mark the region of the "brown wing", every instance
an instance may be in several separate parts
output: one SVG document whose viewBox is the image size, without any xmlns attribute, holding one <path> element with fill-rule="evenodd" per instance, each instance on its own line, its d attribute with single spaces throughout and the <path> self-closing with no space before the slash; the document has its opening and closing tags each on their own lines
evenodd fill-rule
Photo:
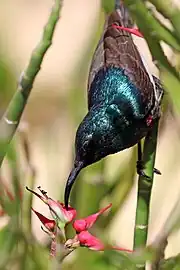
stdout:
<svg viewBox="0 0 180 270">
<path fill-rule="evenodd" d="M 131 34 L 125 31 L 117 29 L 112 26 L 113 24 L 120 25 L 124 25 L 121 15 L 120 10 L 116 10 L 106 20 L 104 28 L 104 32 L 95 52 L 93 58 L 89 76 L 88 87 L 89 92 L 88 95 L 90 95 L 90 86 L 96 74 L 101 68 L 105 68 L 109 66 L 119 67 L 124 70 L 125 75 L 127 75 L 132 83 L 138 88 L 141 93 L 143 103 L 149 104 L 148 111 L 152 105 L 154 94 L 154 86 L 144 65 L 141 57 L 136 46 L 133 41 Z"/>
</svg>

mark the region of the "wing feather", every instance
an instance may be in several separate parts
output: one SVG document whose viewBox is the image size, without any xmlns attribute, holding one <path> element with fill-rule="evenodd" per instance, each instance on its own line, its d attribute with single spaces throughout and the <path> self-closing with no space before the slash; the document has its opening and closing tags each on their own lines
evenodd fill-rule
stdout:
<svg viewBox="0 0 180 270">
<path fill-rule="evenodd" d="M 114 24 L 122 26 L 123 25 L 121 14 L 119 10 L 116 10 L 108 16 L 104 26 L 104 31 L 93 57 L 92 64 L 90 70 L 89 78 L 88 83 L 88 95 L 90 99 L 92 88 L 91 90 L 91 85 L 98 71 L 103 68 L 105 69 L 111 66 L 117 67 L 123 69 L 124 73 L 136 87 L 140 91 L 143 103 L 146 104 L 147 111 L 151 108 L 154 101 L 154 89 L 155 85 L 152 80 L 149 74 L 142 58 L 130 34 L 123 30 L 114 28 L 113 25 Z"/>
</svg>

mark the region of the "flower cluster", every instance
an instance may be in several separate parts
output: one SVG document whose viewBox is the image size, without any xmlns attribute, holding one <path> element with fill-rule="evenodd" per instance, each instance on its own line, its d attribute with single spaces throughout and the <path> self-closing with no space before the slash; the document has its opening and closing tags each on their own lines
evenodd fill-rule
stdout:
<svg viewBox="0 0 180 270">
<path fill-rule="evenodd" d="M 58 241 L 59 236 L 61 244 L 63 244 L 64 248 L 71 251 L 79 247 L 86 247 L 92 250 L 101 251 L 108 249 L 114 249 L 127 252 L 131 252 L 131 250 L 126 249 L 118 247 L 108 246 L 104 245 L 101 240 L 90 233 L 89 230 L 93 225 L 96 221 L 98 217 L 111 207 L 111 204 L 110 204 L 96 213 L 89 216 L 81 219 L 75 220 L 77 214 L 75 209 L 69 206 L 67 210 L 64 204 L 54 200 L 48 197 L 46 192 L 39 187 L 38 188 L 42 194 L 39 194 L 32 190 L 27 187 L 27 190 L 31 192 L 39 198 L 48 205 L 50 212 L 52 216 L 52 220 L 46 217 L 32 208 L 32 210 L 40 220 L 46 229 L 42 228 L 52 239 L 51 248 L 51 255 L 54 256 L 56 255 L 56 245 Z M 66 240 L 64 230 L 65 226 L 70 223 L 75 231 L 75 238 Z"/>
</svg>

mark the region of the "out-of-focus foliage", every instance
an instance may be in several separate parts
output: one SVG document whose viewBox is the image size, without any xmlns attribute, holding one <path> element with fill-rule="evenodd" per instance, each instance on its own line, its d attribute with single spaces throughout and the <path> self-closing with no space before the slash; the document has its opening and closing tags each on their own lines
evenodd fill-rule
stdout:
<svg viewBox="0 0 180 270">
<path fill-rule="evenodd" d="M 22 73 L 18 84 L 16 92 L 13 97 L 5 113 L 0 121 L 0 146 L 1 150 L 0 155 L 0 165 L 1 165 L 5 156 L 7 152 L 8 146 L 11 141 L 20 121 L 22 114 L 24 110 L 34 82 L 36 76 L 40 70 L 43 59 L 47 51 L 51 45 L 54 32 L 58 20 L 60 15 L 61 1 L 55 0 L 54 5 L 51 12 L 47 23 L 44 28 L 42 38 L 39 43 L 33 51 L 27 67 Z"/>
<path fill-rule="evenodd" d="M 4 186 L 0 184 L 0 202 L 6 213 L 7 220 L 5 225 L 0 232 L 0 269 L 4 270 L 13 269 L 31 270 L 52 269 L 49 260 L 49 242 L 46 246 L 38 243 L 36 237 L 33 235 L 31 225 L 31 212 L 32 198 L 31 194 L 24 192 L 25 185 L 33 186 L 36 178 L 36 174 L 31 153 L 27 153 L 28 142 L 24 142 L 22 137 L 18 133 L 17 137 L 10 148 L 6 161 L 8 165 L 8 187 L 12 192 L 13 196 L 13 200 L 8 196 Z M 109 238 L 109 231 L 121 208 L 134 183 L 136 158 L 136 149 L 134 148 L 129 154 L 128 158 L 120 164 L 115 174 L 110 175 L 109 172 L 108 160 L 103 160 L 85 170 L 80 175 L 72 194 L 71 202 L 78 211 L 79 215 L 83 217 L 96 211 L 105 200 L 113 203 L 112 212 L 105 216 L 99 221 L 94 229 L 94 233 L 98 232 L 103 240 L 108 242 Z M 179 22 L 180 14 L 178 10 L 170 13 L 171 9 L 166 7 L 168 1 L 159 1 L 154 0 L 150 1 L 162 15 L 172 23 L 172 30 L 166 27 L 155 17 L 154 9 L 147 8 L 146 1 L 123 0 L 129 7 L 140 29 L 143 33 L 147 41 L 154 59 L 160 69 L 160 74 L 168 92 L 167 101 L 173 103 L 173 107 L 179 114 L 180 106 L 180 93 L 179 70 L 180 65 L 179 60 L 174 63 L 167 59 L 161 46 L 162 40 L 168 44 L 172 49 L 173 59 L 179 59 L 180 38 L 179 33 Z M 65 260 L 62 266 L 62 270 L 97 270 L 136 269 L 136 265 L 143 263 L 146 259 L 154 260 L 154 252 L 147 250 L 147 254 L 134 254 L 130 256 L 113 251 L 108 251 L 102 254 L 91 251 L 84 248 L 80 248 L 72 254 L 72 257 Z M 83 93 L 86 91 L 82 87 L 81 79 L 79 75 L 79 80 L 68 94 L 68 106 L 69 120 L 75 127 L 85 112 L 84 98 Z M 14 91 L 14 80 L 13 73 L 5 60 L 1 60 L 0 65 L 0 111 L 4 111 L 7 101 Z M 163 258 L 160 264 L 161 269 L 178 269 L 179 260 L 179 256 L 171 258 L 167 261 Z M 114 1 L 107 0 L 103 0 L 102 5 L 107 14 L 114 8 Z M 25 156 L 25 169 L 21 167 L 23 161 L 19 157 L 19 147 L 17 147 L 19 140 Z M 85 55 L 83 55 L 82 62 L 78 64 L 84 67 L 86 61 L 84 61 Z M 72 231 L 70 229 L 67 234 L 72 235 Z M 74 79 L 76 76 L 76 71 L 74 71 Z M 88 47 L 88 51 L 92 50 Z"/>
<path fill-rule="evenodd" d="M 0 56 L 1 59 L 0 64 L 0 117 L 1 117 L 5 109 L 5 106 L 7 106 L 8 102 L 14 91 L 13 90 L 15 87 L 16 82 L 15 77 L 13 73 L 12 66 L 11 68 L 5 56 L 1 55 Z"/>
<path fill-rule="evenodd" d="M 102 7 L 106 13 L 108 13 L 112 12 L 115 6 L 115 1 L 113 0 L 102 0 Z"/>
</svg>

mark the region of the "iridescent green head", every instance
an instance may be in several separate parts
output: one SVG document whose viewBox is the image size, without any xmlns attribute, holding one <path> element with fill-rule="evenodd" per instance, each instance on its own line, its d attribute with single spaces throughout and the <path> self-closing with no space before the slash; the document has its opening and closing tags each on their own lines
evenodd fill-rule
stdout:
<svg viewBox="0 0 180 270">
<path fill-rule="evenodd" d="M 75 180 L 81 169 L 85 167 L 98 161 L 108 155 L 120 151 L 122 145 L 121 134 L 121 130 L 123 133 L 124 122 L 124 118 L 120 115 L 118 111 L 111 111 L 109 107 L 100 106 L 96 106 L 90 110 L 81 123 L 78 129 L 76 134 L 75 147 L 75 158 L 74 167 L 71 172 L 67 181 L 65 192 L 65 200 L 66 206 L 68 203 L 69 195 L 73 184 Z M 118 116 L 118 121 L 121 125 L 115 125 L 116 117 L 116 113 Z"/>
<path fill-rule="evenodd" d="M 68 200 L 71 189 L 74 182 L 78 174 L 82 168 L 87 166 L 93 163 L 98 161 L 112 152 L 112 146 L 113 130 L 113 126 L 111 122 L 111 119 L 107 113 L 105 108 L 99 106 L 89 111 L 83 120 L 78 128 L 76 135 L 75 146 L 75 158 L 74 167 L 71 172 L 67 181 L 65 192 L 65 202 L 67 206 Z"/>
</svg>

